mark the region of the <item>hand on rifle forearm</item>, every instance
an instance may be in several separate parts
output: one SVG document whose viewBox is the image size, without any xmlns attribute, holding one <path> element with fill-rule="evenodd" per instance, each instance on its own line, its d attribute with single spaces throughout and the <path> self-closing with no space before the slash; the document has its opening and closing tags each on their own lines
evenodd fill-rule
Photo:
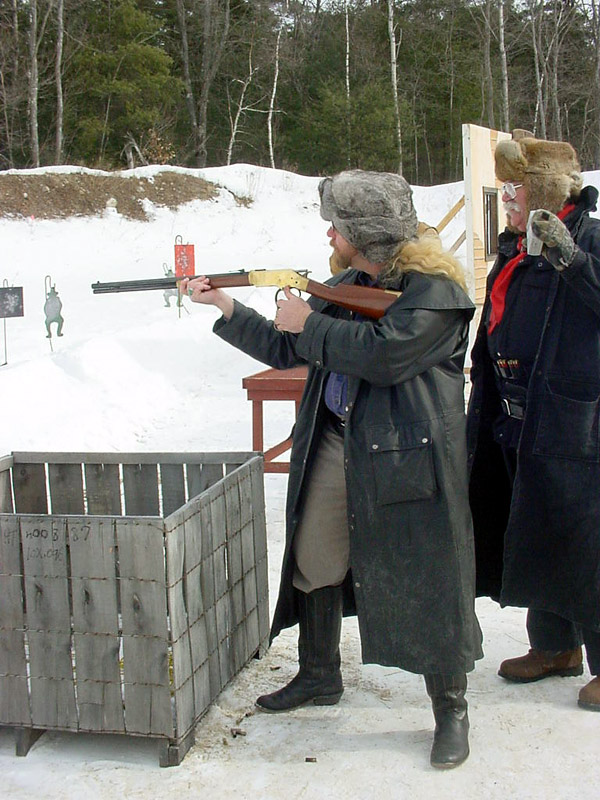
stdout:
<svg viewBox="0 0 600 800">
<path fill-rule="evenodd" d="M 281 332 L 300 333 L 303 331 L 306 319 L 313 312 L 308 303 L 291 292 L 289 287 L 285 287 L 283 291 L 286 299 L 281 299 L 277 300 L 277 312 L 273 323 L 276 330 Z"/>
<path fill-rule="evenodd" d="M 213 305 L 220 309 L 223 315 L 226 319 L 230 319 L 233 313 L 234 305 L 232 298 L 223 290 L 211 288 L 209 279 L 204 276 L 200 276 L 191 280 L 184 278 L 181 282 L 179 291 L 183 294 L 187 294 L 193 302 L 202 304 Z"/>
</svg>

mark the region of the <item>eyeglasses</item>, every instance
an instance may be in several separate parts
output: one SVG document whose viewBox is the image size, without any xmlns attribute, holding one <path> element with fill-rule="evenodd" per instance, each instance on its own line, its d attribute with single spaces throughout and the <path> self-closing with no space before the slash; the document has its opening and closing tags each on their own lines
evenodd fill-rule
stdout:
<svg viewBox="0 0 600 800">
<path fill-rule="evenodd" d="M 506 182 L 502 185 L 501 190 L 501 194 L 506 195 L 510 200 L 514 200 L 516 196 L 516 190 L 524 185 L 521 183 Z"/>
</svg>

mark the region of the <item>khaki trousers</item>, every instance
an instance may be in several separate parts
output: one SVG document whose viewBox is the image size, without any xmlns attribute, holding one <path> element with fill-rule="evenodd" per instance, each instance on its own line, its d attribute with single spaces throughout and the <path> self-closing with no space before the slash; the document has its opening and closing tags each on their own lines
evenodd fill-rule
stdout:
<svg viewBox="0 0 600 800">
<path fill-rule="evenodd" d="M 328 422 L 324 429 L 312 469 L 308 479 L 301 519 L 294 538 L 293 549 L 296 565 L 293 581 L 293 586 L 306 594 L 325 586 L 334 586 L 342 583 L 349 568 L 349 542 L 344 464 L 344 439 Z"/>
</svg>

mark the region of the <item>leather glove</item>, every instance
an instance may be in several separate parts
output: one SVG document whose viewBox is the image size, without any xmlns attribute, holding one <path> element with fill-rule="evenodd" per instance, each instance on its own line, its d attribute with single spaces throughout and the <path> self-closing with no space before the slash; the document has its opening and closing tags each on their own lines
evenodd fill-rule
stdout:
<svg viewBox="0 0 600 800">
<path fill-rule="evenodd" d="M 531 219 L 531 229 L 534 235 L 542 241 L 543 245 L 542 254 L 558 271 L 562 271 L 572 263 L 577 248 L 568 229 L 558 217 L 549 211 L 539 209 L 534 212 Z"/>
</svg>

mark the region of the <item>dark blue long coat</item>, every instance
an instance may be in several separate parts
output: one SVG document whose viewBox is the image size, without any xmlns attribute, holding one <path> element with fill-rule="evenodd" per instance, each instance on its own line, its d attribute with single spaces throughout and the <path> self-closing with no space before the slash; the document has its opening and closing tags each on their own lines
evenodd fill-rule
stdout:
<svg viewBox="0 0 600 800">
<path fill-rule="evenodd" d="M 272 367 L 285 368 L 308 362 L 308 377 L 294 432 L 287 501 L 287 533 L 279 597 L 272 626 L 272 638 L 298 620 L 294 606 L 292 543 L 302 506 L 303 486 L 325 420 L 324 385 L 329 371 L 350 375 L 345 447 L 351 570 L 346 582 L 346 613 L 358 613 L 364 662 L 398 666 L 417 673 L 470 671 L 481 654 L 481 634 L 474 611 L 474 556 L 472 528 L 467 493 L 463 366 L 473 306 L 466 294 L 452 281 L 411 272 L 398 284 L 403 293 L 379 321 L 353 321 L 343 308 L 312 298 L 310 303 L 318 313 L 311 314 L 301 335 L 279 334 L 265 318 L 237 303 L 230 321 L 219 320 L 214 327 L 219 336 Z M 355 283 L 357 271 L 349 270 L 328 281 Z"/>
<path fill-rule="evenodd" d="M 501 410 L 484 325 L 480 325 L 472 355 L 472 388 L 468 416 L 468 442 L 470 473 L 470 495 L 476 538 L 478 594 L 494 596 L 501 604 L 550 611 L 582 625 L 600 630 L 600 221 L 588 217 L 588 211 L 595 208 L 598 191 L 588 186 L 582 193 L 578 206 L 565 220 L 581 250 L 570 267 L 559 274 L 543 257 L 527 257 L 534 261 L 521 291 L 529 292 L 530 302 L 544 304 L 544 323 L 527 391 L 525 416 L 519 442 L 514 490 L 510 490 L 499 446 L 492 439 L 491 425 Z M 486 318 L 491 286 L 506 262 L 516 253 L 516 236 L 506 232 L 500 238 L 500 254 L 488 280 L 488 296 L 481 320 Z"/>
</svg>

